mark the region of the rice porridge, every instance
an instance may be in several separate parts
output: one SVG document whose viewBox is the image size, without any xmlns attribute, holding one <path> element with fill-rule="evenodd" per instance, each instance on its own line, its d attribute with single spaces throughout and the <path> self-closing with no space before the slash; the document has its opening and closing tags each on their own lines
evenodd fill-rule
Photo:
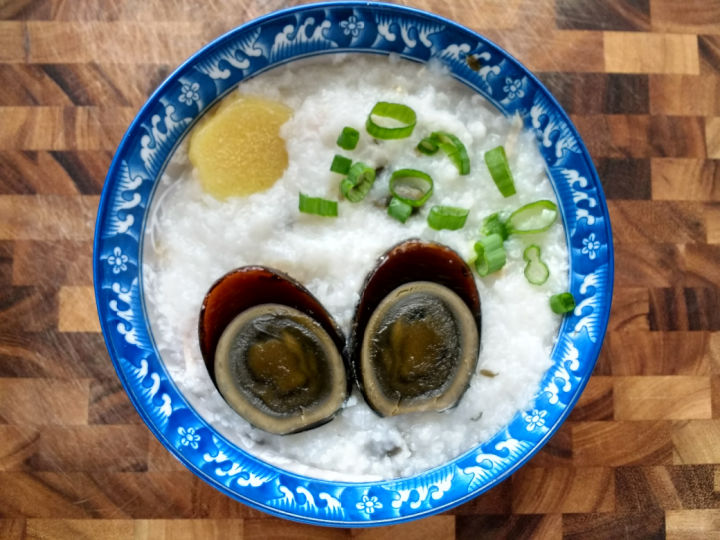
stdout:
<svg viewBox="0 0 720 540">
<path fill-rule="evenodd" d="M 221 201 L 204 192 L 188 158 L 187 136 L 168 164 L 151 202 L 143 250 L 143 288 L 153 339 L 171 377 L 196 411 L 232 442 L 261 459 L 286 470 L 328 480 L 377 480 L 408 476 L 447 462 L 492 436 L 521 409 L 530 406 L 544 372 L 551 366 L 550 355 L 561 320 L 547 305 L 550 296 L 568 289 L 568 256 L 563 226 L 559 221 L 542 234 L 510 237 L 505 243 L 507 265 L 484 279 L 474 276 L 483 306 L 479 362 L 468 389 L 456 407 L 440 413 L 426 412 L 380 418 L 367 406 L 357 388 L 331 423 L 301 433 L 279 436 L 252 427 L 226 404 L 209 377 L 198 344 L 198 319 L 201 303 L 210 286 L 224 273 L 243 265 L 263 265 L 285 272 L 308 288 L 348 334 L 364 280 L 386 249 L 411 237 L 445 244 L 469 260 L 484 217 L 495 212 L 509 212 L 542 198 L 557 202 L 533 135 L 522 130 L 518 119 L 506 118 L 486 100 L 433 66 L 425 66 L 397 58 L 355 54 L 326 56 L 280 66 L 240 84 L 236 92 L 277 100 L 294 110 L 290 119 L 280 128 L 288 153 L 288 166 L 281 178 L 266 190 Z M 354 126 L 362 134 L 351 158 L 382 170 L 364 202 L 340 201 L 337 218 L 314 216 L 298 212 L 298 192 L 337 201 L 339 176 L 328 169 L 335 153 L 345 153 L 335 143 L 344 126 Z M 404 224 L 388 216 L 386 206 L 389 173 L 400 168 L 419 169 L 431 175 L 436 186 L 431 200 Z M 363 130 L 369 112 L 379 100 L 405 104 L 417 112 L 417 124 L 411 138 L 376 141 Z M 423 156 L 414 150 L 420 138 L 440 129 L 454 134 L 465 144 L 471 163 L 470 175 L 462 176 L 445 155 Z M 483 161 L 483 153 L 501 144 L 505 147 L 518 194 L 506 199 L 500 194 Z M 426 219 L 431 205 L 446 205 L 470 209 L 466 224 L 461 230 L 433 230 Z M 523 249 L 537 243 L 551 274 L 542 286 L 530 285 L 524 275 Z"/>
</svg>

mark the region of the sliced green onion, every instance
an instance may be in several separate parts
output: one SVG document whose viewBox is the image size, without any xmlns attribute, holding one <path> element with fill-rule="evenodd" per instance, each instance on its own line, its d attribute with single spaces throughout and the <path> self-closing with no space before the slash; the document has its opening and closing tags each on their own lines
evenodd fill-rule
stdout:
<svg viewBox="0 0 720 540">
<path fill-rule="evenodd" d="M 352 150 L 356 147 L 359 140 L 359 131 L 351 127 L 343 127 L 343 129 L 337 140 L 337 145 L 342 148 L 346 150 Z"/>
<path fill-rule="evenodd" d="M 569 292 L 565 292 L 563 293 L 557 294 L 550 297 L 550 306 L 553 312 L 560 314 L 569 313 L 575 309 L 576 303 L 573 295 Z"/>
<path fill-rule="evenodd" d="M 351 202 L 358 202 L 364 199 L 374 183 L 376 176 L 375 170 L 362 162 L 357 162 L 350 167 L 347 177 L 342 180 L 340 185 L 341 191 L 344 197 Z"/>
<path fill-rule="evenodd" d="M 435 141 L 439 148 L 447 155 L 457 168 L 460 175 L 467 175 L 470 171 L 470 162 L 466 148 L 459 138 L 452 134 L 441 131 L 431 133 L 431 138 Z"/>
<path fill-rule="evenodd" d="M 512 175 L 503 146 L 498 146 L 485 153 L 484 158 L 492 178 L 501 193 L 505 198 L 515 194 L 516 192 Z"/>
<path fill-rule="evenodd" d="M 545 283 L 549 277 L 550 272 L 547 266 L 541 259 L 541 248 L 533 243 L 525 249 L 523 253 L 523 260 L 527 263 L 524 270 L 524 274 L 529 283 L 536 285 L 541 285 Z"/>
<path fill-rule="evenodd" d="M 381 102 L 377 102 L 371 111 L 366 121 L 366 130 L 372 136 L 379 139 L 399 139 L 409 137 L 412 133 L 416 123 L 416 114 L 413 109 L 405 105 L 395 103 Z M 376 122 L 376 118 L 390 119 L 394 122 L 387 126 L 380 125 Z"/>
<path fill-rule="evenodd" d="M 440 148 L 447 155 L 455 165 L 461 175 L 467 175 L 470 171 L 470 161 L 465 146 L 455 135 L 441 131 L 431 132 L 431 135 L 421 140 L 416 147 L 417 150 L 427 155 L 434 155 Z"/>
<path fill-rule="evenodd" d="M 556 204 L 548 200 L 540 200 L 525 205 L 513 212 L 506 222 L 509 234 L 527 234 L 543 232 L 549 228 L 555 221 L 558 215 L 558 209 Z"/>
<path fill-rule="evenodd" d="M 347 174 L 352 164 L 352 160 L 342 155 L 336 154 L 333 159 L 330 169 L 331 172 L 335 172 L 341 174 Z"/>
<path fill-rule="evenodd" d="M 396 197 L 393 197 L 390 202 L 387 212 L 392 217 L 403 223 L 405 223 L 408 218 L 412 212 L 413 207 L 406 203 Z"/>
<path fill-rule="evenodd" d="M 433 136 L 428 136 L 420 141 L 417 146 L 416 149 L 420 152 L 427 155 L 432 155 L 436 153 L 439 149 L 437 142 L 431 137 Z"/>
<path fill-rule="evenodd" d="M 390 184 L 389 188 L 392 196 L 413 207 L 420 207 L 426 202 L 433 192 L 433 180 L 429 175 L 421 171 L 413 169 L 400 169 L 393 172 L 390 179 Z"/>
<path fill-rule="evenodd" d="M 492 234 L 482 238 L 473 246 L 477 257 L 474 262 L 478 274 L 483 277 L 488 275 L 502 268 L 506 262 L 506 255 L 502 238 L 499 234 Z"/>
<path fill-rule="evenodd" d="M 338 215 L 338 206 L 337 202 L 321 198 L 310 197 L 300 192 L 299 197 L 299 208 L 300 212 L 308 213 L 326 217 L 334 217 Z"/>
<path fill-rule="evenodd" d="M 457 230 L 462 228 L 465 224 L 469 211 L 468 209 L 448 206 L 438 206 L 431 207 L 427 220 L 430 227 L 436 230 L 446 229 L 451 230 Z"/>
<path fill-rule="evenodd" d="M 499 213 L 494 213 L 484 219 L 481 231 L 481 235 L 487 236 L 493 234 L 499 234 L 505 241 L 509 236 L 509 232 L 507 228 L 506 222 L 501 219 Z"/>
</svg>

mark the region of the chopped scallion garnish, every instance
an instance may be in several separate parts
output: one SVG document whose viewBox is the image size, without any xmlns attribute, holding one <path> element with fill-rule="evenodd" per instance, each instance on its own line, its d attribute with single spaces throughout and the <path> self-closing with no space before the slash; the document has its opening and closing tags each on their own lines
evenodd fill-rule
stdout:
<svg viewBox="0 0 720 540">
<path fill-rule="evenodd" d="M 335 172 L 341 174 L 347 174 L 352 164 L 352 160 L 342 155 L 336 154 L 333 159 L 330 169 L 331 172 Z"/>
<path fill-rule="evenodd" d="M 350 167 L 347 177 L 342 180 L 340 185 L 341 191 L 344 197 L 351 202 L 358 202 L 364 199 L 374 183 L 376 175 L 375 170 L 362 162 L 357 162 Z"/>
<path fill-rule="evenodd" d="M 433 192 L 433 180 L 428 174 L 418 170 L 412 169 L 400 169 L 393 172 L 390 179 L 390 184 L 389 188 L 392 195 L 396 198 L 412 207 L 420 207 L 426 202 Z"/>
<path fill-rule="evenodd" d="M 527 263 L 524 270 L 524 274 L 529 283 L 536 285 L 541 285 L 545 283 L 549 277 L 550 272 L 547 266 L 541 259 L 541 248 L 533 243 L 525 249 L 523 253 L 523 260 Z"/>
<path fill-rule="evenodd" d="M 467 175 L 470 171 L 470 161 L 465 147 L 458 137 L 452 134 L 445 132 L 440 131 L 431 133 L 431 138 L 435 141 L 439 148 L 447 155 L 457 168 L 460 175 Z"/>
<path fill-rule="evenodd" d="M 299 197 L 299 208 L 300 212 L 308 213 L 326 217 L 334 217 L 338 215 L 338 206 L 337 202 L 315 197 L 310 197 L 300 192 Z"/>
<path fill-rule="evenodd" d="M 569 313 L 575 309 L 576 303 L 573 295 L 569 292 L 562 293 L 551 296 L 550 301 L 550 307 L 554 313 L 561 314 Z"/>
<path fill-rule="evenodd" d="M 475 243 L 474 248 L 477 257 L 474 262 L 475 267 L 479 275 L 483 277 L 501 269 L 506 264 L 506 255 L 502 238 L 499 234 L 493 234 L 483 237 Z"/>
<path fill-rule="evenodd" d="M 469 211 L 468 209 L 448 206 L 438 206 L 431 207 L 427 220 L 430 227 L 436 230 L 446 229 L 451 230 L 461 229 L 465 224 Z"/>
<path fill-rule="evenodd" d="M 467 175 L 470 171 L 470 161 L 465 146 L 456 136 L 446 132 L 440 131 L 430 133 L 431 135 L 421 140 L 416 147 L 417 150 L 427 155 L 434 155 L 440 148 L 446 154 L 455 165 L 461 175 Z"/>
<path fill-rule="evenodd" d="M 487 236 L 493 234 L 499 234 L 503 240 L 507 239 L 509 235 L 506 224 L 500 217 L 499 213 L 494 213 L 484 219 L 481 231 L 481 235 Z"/>
<path fill-rule="evenodd" d="M 498 146 L 485 153 L 484 159 L 493 180 L 501 193 L 505 198 L 515 194 L 516 192 L 512 175 L 503 146 Z"/>
<path fill-rule="evenodd" d="M 555 221 L 558 215 L 558 209 L 556 204 L 548 200 L 540 200 L 522 206 L 511 214 L 506 223 L 509 234 L 527 234 L 543 232 L 549 228 Z"/>
<path fill-rule="evenodd" d="M 420 141 L 417 146 L 416 149 L 420 152 L 427 155 L 432 155 L 436 153 L 439 149 L 437 142 L 431 137 L 433 136 L 428 136 Z"/>
<path fill-rule="evenodd" d="M 366 130 L 372 136 L 379 139 L 399 139 L 409 137 L 412 133 L 416 123 L 416 112 L 411 108 L 402 104 L 383 102 L 377 102 L 371 111 L 366 121 Z M 380 118 L 386 119 L 385 123 L 391 125 L 379 125 Z M 388 118 L 391 122 L 387 122 Z"/>
<path fill-rule="evenodd" d="M 359 140 L 359 131 L 351 127 L 343 127 L 343 129 L 337 140 L 337 145 L 342 148 L 346 150 L 352 150 L 356 147 Z"/>
<path fill-rule="evenodd" d="M 406 203 L 396 197 L 392 197 L 387 211 L 390 216 L 394 218 L 403 223 L 408 219 L 412 212 L 413 207 Z"/>
</svg>

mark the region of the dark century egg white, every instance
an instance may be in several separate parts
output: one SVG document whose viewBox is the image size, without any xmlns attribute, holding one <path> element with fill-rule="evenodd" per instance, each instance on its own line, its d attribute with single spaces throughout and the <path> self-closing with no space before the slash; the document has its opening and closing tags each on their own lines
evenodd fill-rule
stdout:
<svg viewBox="0 0 720 540">
<path fill-rule="evenodd" d="M 220 278 L 207 293 L 201 309 L 199 328 L 201 351 L 210 376 L 227 403 L 251 424 L 271 433 L 286 434 L 306 430 L 331 420 L 349 394 L 348 378 L 343 355 L 345 340 L 337 324 L 317 300 L 300 284 L 280 272 L 265 267 L 247 266 L 233 271 Z"/>
<path fill-rule="evenodd" d="M 381 416 L 433 410 L 440 411 L 455 406 L 467 388 L 478 361 L 481 325 L 480 299 L 471 270 L 459 255 L 448 247 L 435 243 L 409 239 L 386 252 L 366 280 L 352 325 L 349 347 L 354 376 L 369 406 Z"/>
</svg>

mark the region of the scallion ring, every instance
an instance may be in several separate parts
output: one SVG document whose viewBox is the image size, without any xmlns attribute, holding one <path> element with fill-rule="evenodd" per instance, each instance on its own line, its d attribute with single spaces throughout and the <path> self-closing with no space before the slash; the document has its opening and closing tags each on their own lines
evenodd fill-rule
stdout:
<svg viewBox="0 0 720 540">
<path fill-rule="evenodd" d="M 416 123 L 416 114 L 414 110 L 406 105 L 386 102 L 377 102 L 368 116 L 366 122 L 366 130 L 372 136 L 379 139 L 399 139 L 409 137 L 412 133 Z M 378 124 L 380 118 L 388 119 L 392 122 L 385 122 L 391 125 L 382 125 Z"/>
<path fill-rule="evenodd" d="M 556 204 L 549 200 L 540 200 L 525 205 L 514 211 L 509 217 L 506 223 L 509 234 L 526 234 L 539 233 L 545 231 L 556 221 L 558 214 L 558 209 Z"/>
<path fill-rule="evenodd" d="M 433 136 L 428 136 L 420 141 L 416 147 L 417 150 L 422 153 L 428 155 L 432 155 L 436 153 L 439 149 L 437 142 L 431 137 Z"/>
<path fill-rule="evenodd" d="M 457 230 L 462 228 L 465 224 L 469 211 L 468 209 L 448 206 L 440 206 L 439 205 L 431 207 L 427 220 L 429 226 L 436 230 L 440 230 L 444 229 L 451 230 Z"/>
<path fill-rule="evenodd" d="M 412 169 L 400 169 L 393 172 L 391 176 L 389 188 L 392 196 L 413 207 L 421 207 L 429 198 L 433 191 L 433 180 L 428 174 L 418 170 Z"/>
<path fill-rule="evenodd" d="M 358 143 L 359 139 L 359 131 L 351 127 L 346 126 L 343 129 L 336 142 L 338 146 L 346 150 L 354 150 Z"/>
<path fill-rule="evenodd" d="M 498 146 L 485 153 L 484 159 L 493 180 L 501 193 L 505 198 L 515 194 L 516 191 L 512 175 L 503 146 Z"/>
<path fill-rule="evenodd" d="M 413 207 L 406 203 L 396 197 L 393 197 L 390 202 L 387 212 L 392 217 L 403 223 L 405 223 L 409 216 L 411 215 Z"/>
<path fill-rule="evenodd" d="M 376 176 L 375 170 L 362 162 L 356 162 L 350 168 L 348 172 L 347 177 L 342 180 L 340 186 L 343 195 L 349 202 L 358 202 L 364 199 L 367 194 L 370 190 L 375 180 Z"/>
<path fill-rule="evenodd" d="M 563 293 L 557 294 L 550 297 L 550 306 L 553 312 L 559 314 L 565 314 L 574 310 L 576 305 L 574 297 L 571 292 L 565 292 Z"/>
<path fill-rule="evenodd" d="M 470 171 L 470 162 L 466 148 L 459 138 L 452 134 L 441 131 L 431 133 L 431 138 L 443 152 L 444 152 L 457 168 L 460 175 L 467 175 Z"/>
<path fill-rule="evenodd" d="M 499 213 L 494 213 L 484 219 L 481 231 L 481 235 L 487 236 L 493 234 L 500 234 L 500 235 L 504 241 L 510 236 L 505 221 L 501 219 Z"/>
<path fill-rule="evenodd" d="M 474 248 L 477 257 L 474 262 L 476 270 L 480 276 L 484 277 L 501 269 L 506 264 L 506 255 L 502 238 L 499 234 L 492 234 L 482 238 L 475 243 Z"/>
<path fill-rule="evenodd" d="M 299 197 L 299 208 L 300 212 L 312 214 L 327 217 L 336 217 L 338 214 L 338 206 L 337 202 L 315 197 L 310 197 L 300 192 Z"/>
<path fill-rule="evenodd" d="M 541 285 L 545 283 L 549 277 L 550 274 L 549 269 L 545 263 L 541 260 L 541 249 L 538 245 L 532 244 L 525 249 L 523 253 L 523 260 L 527 263 L 524 270 L 524 274 L 529 283 L 536 285 Z"/>
</svg>

